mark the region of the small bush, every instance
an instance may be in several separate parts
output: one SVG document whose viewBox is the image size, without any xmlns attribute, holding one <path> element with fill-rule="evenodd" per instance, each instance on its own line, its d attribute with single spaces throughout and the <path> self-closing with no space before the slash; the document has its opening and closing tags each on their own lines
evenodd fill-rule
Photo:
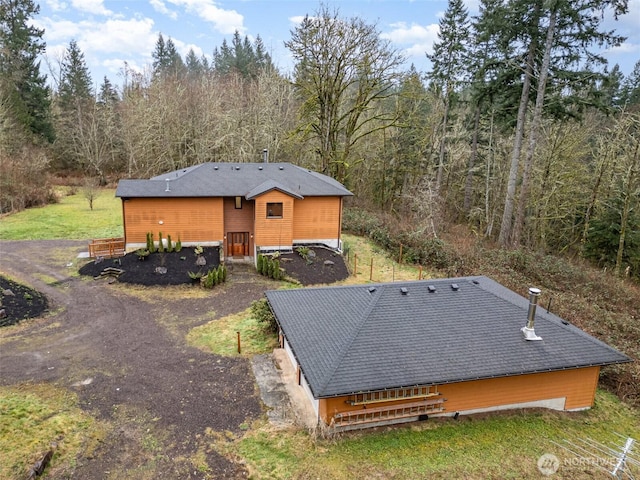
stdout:
<svg viewBox="0 0 640 480">
<path fill-rule="evenodd" d="M 175 250 L 176 252 L 180 252 L 182 249 L 182 244 L 179 236 L 178 239 L 175 245 Z"/>
<path fill-rule="evenodd" d="M 164 253 L 165 250 L 163 242 L 162 232 L 159 232 L 158 245 L 158 250 L 160 253 Z"/>
<path fill-rule="evenodd" d="M 167 251 L 168 253 L 172 253 L 174 250 L 174 246 L 170 235 L 167 235 Z"/>
<path fill-rule="evenodd" d="M 266 299 L 262 297 L 262 299 L 252 302 L 251 307 L 251 313 L 253 317 L 261 323 L 268 327 L 272 332 L 277 332 L 278 328 L 277 323 L 275 317 L 272 312 Z"/>
</svg>

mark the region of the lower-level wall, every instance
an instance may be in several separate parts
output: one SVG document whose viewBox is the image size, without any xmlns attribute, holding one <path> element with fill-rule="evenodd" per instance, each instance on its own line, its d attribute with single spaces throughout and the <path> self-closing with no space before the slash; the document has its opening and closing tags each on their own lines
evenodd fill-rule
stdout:
<svg viewBox="0 0 640 480">
<path fill-rule="evenodd" d="M 451 415 L 456 413 L 465 414 L 500 410 L 512 408 L 541 407 L 564 410 L 579 410 L 589 408 L 593 406 L 600 368 L 596 366 L 575 369 L 479 380 L 439 385 L 437 389 L 444 401 L 444 411 L 440 414 Z M 362 409 L 364 405 L 351 405 L 349 395 L 340 397 L 324 398 L 319 400 L 319 416 L 325 423 L 330 424 L 335 414 Z M 392 402 L 376 403 L 375 407 L 400 405 L 410 400 Z"/>
</svg>

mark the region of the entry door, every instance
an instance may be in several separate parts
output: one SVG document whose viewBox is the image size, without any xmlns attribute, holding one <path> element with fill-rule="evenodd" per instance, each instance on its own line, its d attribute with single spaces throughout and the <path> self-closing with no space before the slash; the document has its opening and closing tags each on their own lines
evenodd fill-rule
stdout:
<svg viewBox="0 0 640 480">
<path fill-rule="evenodd" d="M 228 245 L 227 256 L 249 256 L 249 232 L 232 232 L 227 235 Z"/>
</svg>

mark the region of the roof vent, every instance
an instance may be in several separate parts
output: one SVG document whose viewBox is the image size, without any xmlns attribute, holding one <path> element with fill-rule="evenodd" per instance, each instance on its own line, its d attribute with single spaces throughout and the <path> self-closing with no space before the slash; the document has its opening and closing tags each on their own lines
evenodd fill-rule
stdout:
<svg viewBox="0 0 640 480">
<path fill-rule="evenodd" d="M 401 287 L 400 290 L 402 295 L 408 295 L 408 289 L 405 287 Z"/>
<path fill-rule="evenodd" d="M 170 180 L 168 177 L 166 180 L 166 187 L 165 192 L 170 192 L 170 183 L 169 185 Z"/>
<path fill-rule="evenodd" d="M 217 165 L 213 167 L 215 171 L 216 170 L 217 171 L 219 167 Z"/>
<path fill-rule="evenodd" d="M 427 287 L 429 292 L 431 293 L 435 293 L 436 292 L 436 288 L 435 285 L 428 285 L 428 287 Z"/>
<path fill-rule="evenodd" d="M 451 289 L 454 291 L 458 291 L 459 289 L 459 285 L 456 283 L 452 283 L 451 285 Z"/>
<path fill-rule="evenodd" d="M 280 166 L 279 169 L 279 170 L 283 171 L 281 170 L 284 170 L 284 167 L 282 166 Z"/>
<path fill-rule="evenodd" d="M 235 170 L 240 170 L 240 166 L 238 164 L 236 167 L 235 165 Z"/>
<path fill-rule="evenodd" d="M 266 149 L 263 149 L 263 161 L 264 163 L 268 163 L 268 149 L 264 148 Z"/>
<path fill-rule="evenodd" d="M 527 318 L 527 324 L 521 330 L 526 340 L 531 341 L 538 340 L 542 340 L 542 338 L 536 335 L 534 329 L 535 317 L 538 299 L 541 293 L 539 289 L 531 287 L 529 290 L 529 306 Z"/>
<path fill-rule="evenodd" d="M 376 287 L 371 286 L 371 287 L 368 288 L 369 293 L 371 294 L 375 292 L 376 291 Z"/>
<path fill-rule="evenodd" d="M 263 167 L 262 166 L 258 166 L 259 171 L 260 170 L 263 170 Z"/>
</svg>

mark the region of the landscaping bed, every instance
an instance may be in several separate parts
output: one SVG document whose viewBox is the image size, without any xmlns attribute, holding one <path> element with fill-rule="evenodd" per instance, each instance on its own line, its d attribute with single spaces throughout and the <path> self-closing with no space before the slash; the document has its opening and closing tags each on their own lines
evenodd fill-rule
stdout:
<svg viewBox="0 0 640 480">
<path fill-rule="evenodd" d="M 0 327 L 15 324 L 22 320 L 41 316 L 48 309 L 48 303 L 47 299 L 42 293 L 8 279 L 0 276 Z"/>
</svg>

